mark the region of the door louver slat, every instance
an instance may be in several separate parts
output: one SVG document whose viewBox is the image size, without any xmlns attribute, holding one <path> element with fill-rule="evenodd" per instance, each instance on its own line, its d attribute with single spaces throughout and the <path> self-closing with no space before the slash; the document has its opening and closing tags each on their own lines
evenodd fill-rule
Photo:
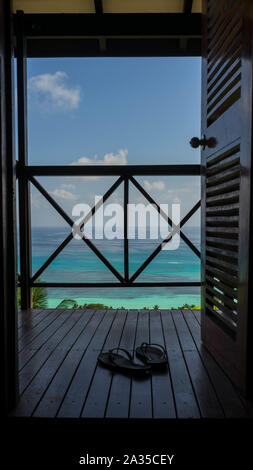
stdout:
<svg viewBox="0 0 253 470">
<path fill-rule="evenodd" d="M 236 338 L 237 312 L 238 264 L 239 207 L 240 181 L 241 172 L 240 165 L 240 145 L 236 144 L 222 152 L 215 152 L 208 157 L 206 165 L 206 206 L 205 210 L 206 228 L 206 242 L 205 246 L 206 260 L 206 275 L 205 279 L 206 291 L 206 313 L 219 322 L 232 337 Z M 229 86 L 223 85 L 218 92 L 223 94 L 224 104 L 228 98 L 225 93 L 235 76 L 239 77 L 241 73 L 240 68 L 241 61 L 237 60 L 237 66 L 230 70 L 229 80 L 224 82 Z M 210 97 L 217 100 L 220 95 L 211 90 L 206 99 L 211 103 Z M 209 114 L 213 113 L 212 120 L 215 116 L 215 106 Z M 235 85 L 240 87 L 240 81 Z"/>
<path fill-rule="evenodd" d="M 243 22 L 242 19 L 242 3 L 234 0 L 221 1 L 217 3 L 212 0 L 207 1 L 207 22 L 208 26 L 207 49 L 207 123 L 208 128 L 213 123 L 233 105 L 241 96 L 241 42 Z"/>
</svg>

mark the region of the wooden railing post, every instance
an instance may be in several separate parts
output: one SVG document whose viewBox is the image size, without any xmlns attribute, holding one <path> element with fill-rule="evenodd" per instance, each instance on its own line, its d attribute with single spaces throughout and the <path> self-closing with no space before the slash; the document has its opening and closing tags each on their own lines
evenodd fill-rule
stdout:
<svg viewBox="0 0 253 470">
<path fill-rule="evenodd" d="M 17 29 L 16 33 L 17 45 L 17 91 L 18 113 L 18 151 L 19 173 L 19 227 L 20 249 L 20 277 L 21 299 L 21 309 L 26 309 L 31 307 L 32 298 L 30 285 L 31 267 L 31 233 L 30 210 L 30 183 L 23 169 L 28 163 L 27 136 L 27 81 L 26 46 L 26 39 L 24 36 L 24 13 L 21 11 L 17 11 Z"/>
</svg>

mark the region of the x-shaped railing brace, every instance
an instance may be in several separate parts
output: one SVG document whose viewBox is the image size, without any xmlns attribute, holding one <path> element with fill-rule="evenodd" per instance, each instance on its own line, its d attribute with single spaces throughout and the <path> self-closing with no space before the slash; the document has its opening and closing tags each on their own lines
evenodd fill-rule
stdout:
<svg viewBox="0 0 253 470">
<path fill-rule="evenodd" d="M 202 201 L 198 201 L 176 227 L 170 218 L 153 199 L 131 175 L 121 176 L 118 179 L 84 218 L 82 222 L 79 226 L 81 230 L 88 221 L 102 205 L 119 186 L 124 180 L 124 239 L 125 243 L 124 248 L 124 262 L 125 268 L 124 273 L 124 277 L 118 272 L 104 256 L 89 239 L 82 233 L 82 239 L 122 284 L 131 284 L 141 273 L 162 249 L 164 245 L 170 241 L 175 234 L 179 232 L 180 236 L 193 252 L 199 257 L 201 256 L 199 251 L 182 231 L 181 228 L 200 207 Z M 128 199 L 128 184 L 129 180 L 144 196 L 156 209 L 161 216 L 165 219 L 172 228 L 171 232 L 160 244 L 132 276 L 129 280 L 128 277 L 128 250 L 127 227 L 127 213 L 126 211 Z M 32 183 L 72 228 L 74 222 L 34 177 L 30 176 L 29 178 Z M 73 233 L 70 233 L 65 239 L 33 276 L 31 281 L 32 285 L 37 279 L 67 245 L 73 237 Z"/>
</svg>

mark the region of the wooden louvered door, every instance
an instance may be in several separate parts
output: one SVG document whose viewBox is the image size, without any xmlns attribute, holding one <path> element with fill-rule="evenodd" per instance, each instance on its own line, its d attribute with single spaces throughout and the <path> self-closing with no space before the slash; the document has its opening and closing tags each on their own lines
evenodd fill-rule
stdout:
<svg viewBox="0 0 253 470">
<path fill-rule="evenodd" d="M 202 137 L 216 139 L 215 147 L 207 146 L 202 149 L 202 293 L 202 339 L 204 344 L 228 374 L 233 381 L 243 392 L 247 392 L 248 378 L 248 365 L 249 353 L 248 346 L 249 324 L 248 320 L 250 235 L 250 204 L 252 119 L 251 115 L 252 105 L 252 34 L 251 30 L 252 12 L 252 0 L 205 0 L 203 20 L 204 32 L 202 68 Z"/>
</svg>

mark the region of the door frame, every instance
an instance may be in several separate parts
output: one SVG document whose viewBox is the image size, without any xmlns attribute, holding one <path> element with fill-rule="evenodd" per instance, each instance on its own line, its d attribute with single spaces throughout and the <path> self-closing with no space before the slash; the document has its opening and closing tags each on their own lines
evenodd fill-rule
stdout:
<svg viewBox="0 0 253 470">
<path fill-rule="evenodd" d="M 0 244 L 0 257 L 1 261 L 0 276 L 1 281 L 0 286 L 1 336 L 1 381 L 4 385 L 1 389 L 1 406 L 4 414 L 8 414 L 18 401 L 18 365 L 17 342 L 17 313 L 16 290 L 16 185 L 14 139 L 14 105 L 13 82 L 13 40 L 11 14 L 11 0 L 0 0 L 0 132 L 1 172 L 0 188 L 1 194 L 0 201 L 0 217 L 1 221 Z"/>
</svg>

